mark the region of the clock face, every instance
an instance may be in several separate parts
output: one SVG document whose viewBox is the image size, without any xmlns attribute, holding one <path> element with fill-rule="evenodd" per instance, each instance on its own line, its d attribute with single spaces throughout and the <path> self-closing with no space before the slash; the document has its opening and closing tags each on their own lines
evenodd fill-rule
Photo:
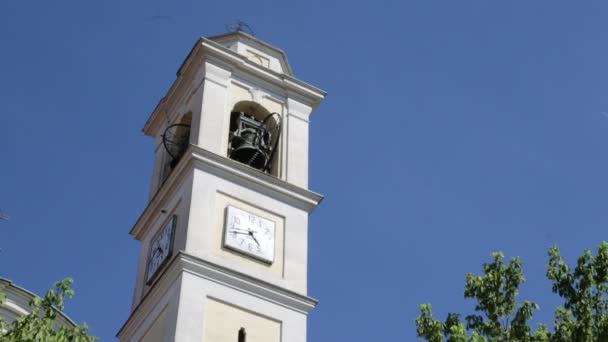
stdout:
<svg viewBox="0 0 608 342">
<path fill-rule="evenodd" d="M 224 233 L 224 246 L 231 249 L 258 259 L 268 263 L 274 262 L 275 222 L 258 216 L 244 210 L 229 206 L 226 208 L 226 217 Z"/>
<path fill-rule="evenodd" d="M 155 238 L 151 241 L 148 262 L 146 281 L 148 285 L 153 279 L 172 253 L 173 242 L 173 238 L 176 222 L 176 216 L 174 215 Z"/>
</svg>

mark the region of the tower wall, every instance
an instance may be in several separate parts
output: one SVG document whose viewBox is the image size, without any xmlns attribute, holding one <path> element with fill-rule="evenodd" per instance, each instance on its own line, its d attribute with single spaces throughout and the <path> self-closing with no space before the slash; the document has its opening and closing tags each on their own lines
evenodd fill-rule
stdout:
<svg viewBox="0 0 608 342">
<path fill-rule="evenodd" d="M 167 342 L 171 341 L 236 342 L 239 335 L 247 336 L 246 342 L 306 342 L 306 318 L 317 302 L 307 295 L 308 217 L 323 197 L 308 190 L 309 116 L 325 96 L 324 92 L 295 78 L 284 52 L 241 31 L 198 41 L 178 71 L 178 77 L 145 124 L 144 132 L 155 139 L 156 158 L 148 205 L 130 232 L 142 244 L 138 265 L 131 315 L 118 333 L 119 341 Z M 267 135 L 278 139 L 268 168 L 254 168 L 232 154 L 235 135 L 245 131 L 237 131 L 232 111 L 255 125 L 248 128 L 258 134 L 266 118 L 272 117 L 279 129 Z M 253 149 L 262 146 L 260 140 L 245 140 Z M 234 244 L 226 243 L 231 235 Z M 230 216 L 239 211 L 243 216 Z"/>
</svg>

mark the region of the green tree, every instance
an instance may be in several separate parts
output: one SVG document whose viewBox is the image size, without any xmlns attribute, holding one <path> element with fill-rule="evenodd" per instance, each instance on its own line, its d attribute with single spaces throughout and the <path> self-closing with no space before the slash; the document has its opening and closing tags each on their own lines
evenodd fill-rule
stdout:
<svg viewBox="0 0 608 342">
<path fill-rule="evenodd" d="M 74 292 L 71 288 L 72 280 L 68 278 L 55 283 L 55 288 L 48 291 L 44 298 L 36 297 L 31 300 L 29 304 L 31 311 L 28 315 L 23 315 L 9 325 L 4 322 L 0 319 L 0 342 L 94 342 L 97 338 L 87 334 L 88 328 L 86 324 L 79 326 L 68 327 L 57 324 L 56 319 L 59 313 L 64 310 L 64 301 L 66 297 L 73 297 Z M 5 301 L 4 295 L 0 290 L 0 303 Z"/>
<path fill-rule="evenodd" d="M 539 309 L 538 305 L 530 301 L 517 302 L 516 298 L 521 284 L 525 281 L 521 261 L 516 257 L 505 263 L 503 253 L 492 253 L 493 262 L 483 264 L 483 275 L 466 274 L 464 297 L 476 300 L 475 313 L 466 316 L 463 323 L 459 314 L 449 313 L 445 321 L 435 319 L 431 305 L 425 304 L 420 305 L 421 314 L 416 318 L 417 336 L 429 342 L 602 342 L 608 341 L 608 242 L 603 242 L 598 248 L 595 256 L 587 249 L 579 259 L 575 268 L 571 269 L 564 260 L 558 248 L 554 246 L 548 251 L 549 259 L 546 276 L 552 283 L 552 291 L 563 299 L 564 304 L 555 310 L 554 328 L 551 333 L 545 324 L 540 324 L 533 330 L 529 323 L 534 311 Z"/>
</svg>

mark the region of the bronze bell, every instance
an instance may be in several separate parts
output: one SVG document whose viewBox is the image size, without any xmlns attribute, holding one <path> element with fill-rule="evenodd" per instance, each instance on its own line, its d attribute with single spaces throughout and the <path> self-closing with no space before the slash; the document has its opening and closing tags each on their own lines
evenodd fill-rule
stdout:
<svg viewBox="0 0 608 342">
<path fill-rule="evenodd" d="M 232 150 L 230 154 L 230 158 L 250 166 L 257 169 L 263 169 L 266 164 L 268 155 L 263 150 L 264 140 L 259 129 L 249 128 L 243 128 L 239 133 L 232 136 L 231 143 Z"/>
<path fill-rule="evenodd" d="M 280 135 L 280 116 L 276 113 L 269 114 L 261 120 L 248 113 L 235 111 L 231 113 L 228 155 L 231 159 L 238 161 L 264 172 L 268 172 L 272 166 L 272 160 L 275 154 Z"/>
</svg>

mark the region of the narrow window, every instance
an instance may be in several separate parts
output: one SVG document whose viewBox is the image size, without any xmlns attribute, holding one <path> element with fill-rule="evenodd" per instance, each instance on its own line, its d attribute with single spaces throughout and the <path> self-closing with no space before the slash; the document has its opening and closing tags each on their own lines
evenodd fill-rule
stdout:
<svg viewBox="0 0 608 342">
<path fill-rule="evenodd" d="M 246 342 L 246 333 L 244 328 L 242 327 L 241 327 L 238 332 L 238 342 Z"/>
</svg>

